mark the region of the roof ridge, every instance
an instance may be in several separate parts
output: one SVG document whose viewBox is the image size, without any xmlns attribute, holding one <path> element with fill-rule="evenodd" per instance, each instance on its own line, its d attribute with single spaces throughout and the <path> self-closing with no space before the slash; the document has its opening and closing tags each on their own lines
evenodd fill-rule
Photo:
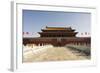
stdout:
<svg viewBox="0 0 100 73">
<path fill-rule="evenodd" d="M 70 27 L 50 27 L 46 26 L 46 28 L 72 28 Z"/>
</svg>

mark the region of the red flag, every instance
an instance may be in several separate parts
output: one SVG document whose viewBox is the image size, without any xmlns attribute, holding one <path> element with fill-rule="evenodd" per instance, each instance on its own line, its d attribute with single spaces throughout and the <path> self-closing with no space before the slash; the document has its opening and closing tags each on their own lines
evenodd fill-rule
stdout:
<svg viewBox="0 0 100 73">
<path fill-rule="evenodd" d="M 23 36 L 25 34 L 23 31 Z"/>
<path fill-rule="evenodd" d="M 85 32 L 85 35 L 87 35 L 87 32 Z"/>
<path fill-rule="evenodd" d="M 27 36 L 29 33 L 30 32 L 26 32 Z"/>
</svg>

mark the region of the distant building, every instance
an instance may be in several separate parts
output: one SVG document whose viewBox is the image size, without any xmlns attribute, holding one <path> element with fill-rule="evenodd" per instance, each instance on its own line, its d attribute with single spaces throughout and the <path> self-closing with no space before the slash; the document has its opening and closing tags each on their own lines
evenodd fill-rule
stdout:
<svg viewBox="0 0 100 73">
<path fill-rule="evenodd" d="M 38 32 L 40 35 L 40 37 L 34 38 L 35 37 L 31 38 L 25 38 L 24 36 L 23 40 L 23 44 L 25 45 L 28 44 L 32 44 L 41 45 L 39 46 L 50 44 L 54 46 L 64 46 L 68 44 L 80 45 L 78 44 L 83 45 L 89 45 L 90 47 L 91 39 L 90 37 L 76 37 L 76 34 L 79 32 L 75 32 L 75 29 L 73 29 L 70 27 L 47 27 L 46 25 L 46 28 L 40 30 L 43 32 Z"/>
</svg>

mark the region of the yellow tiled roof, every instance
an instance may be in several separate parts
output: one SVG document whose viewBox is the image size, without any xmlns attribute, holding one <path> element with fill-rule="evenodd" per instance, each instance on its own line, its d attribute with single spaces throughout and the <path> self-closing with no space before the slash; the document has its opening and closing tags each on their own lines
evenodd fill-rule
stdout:
<svg viewBox="0 0 100 73">
<path fill-rule="evenodd" d="M 72 30 L 71 27 L 45 27 L 47 28 L 43 29 L 44 30 Z"/>
</svg>

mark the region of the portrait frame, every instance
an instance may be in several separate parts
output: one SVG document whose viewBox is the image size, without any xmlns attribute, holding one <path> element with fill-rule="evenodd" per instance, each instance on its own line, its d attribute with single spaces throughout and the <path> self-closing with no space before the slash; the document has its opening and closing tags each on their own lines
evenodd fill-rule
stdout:
<svg viewBox="0 0 100 73">
<path fill-rule="evenodd" d="M 26 71 L 41 69 L 54 69 L 59 68 L 59 69 L 61 68 L 74 67 L 95 66 L 96 64 L 96 55 L 95 44 L 94 46 L 95 42 L 94 43 L 95 38 L 94 40 L 95 37 L 93 36 L 95 32 L 93 30 L 95 29 L 96 19 L 96 8 L 94 7 L 78 6 L 73 5 L 69 6 L 70 5 L 66 6 L 68 5 L 57 5 L 41 4 L 34 4 L 34 1 L 33 3 L 31 2 L 11 2 L 11 31 L 12 29 L 11 36 L 12 37 L 11 44 L 12 44 L 11 47 L 11 70 L 14 71 Z M 91 41 L 91 46 L 92 44 L 91 49 L 92 47 L 91 52 L 91 60 L 79 61 L 64 61 L 58 62 L 60 61 L 54 62 L 43 62 L 33 63 L 29 63 L 23 64 L 22 61 L 22 11 L 23 9 L 36 10 L 55 11 L 65 11 L 80 12 L 90 12 L 92 17 L 91 18 L 91 33 L 92 31 L 91 38 L 92 36 Z"/>
</svg>

